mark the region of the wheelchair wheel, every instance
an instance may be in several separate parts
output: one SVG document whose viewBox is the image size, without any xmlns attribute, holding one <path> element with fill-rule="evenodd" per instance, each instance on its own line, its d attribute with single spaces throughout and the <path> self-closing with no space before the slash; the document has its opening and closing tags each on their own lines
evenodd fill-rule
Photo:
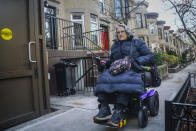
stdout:
<svg viewBox="0 0 196 131">
<path fill-rule="evenodd" d="M 143 108 L 139 110 L 138 115 L 138 123 L 139 127 L 143 128 L 147 126 L 148 122 L 148 111 L 146 107 L 144 105 Z"/>
<path fill-rule="evenodd" d="M 149 99 L 149 107 L 150 115 L 153 116 L 157 116 L 159 111 L 159 95 L 157 91 L 156 91 L 153 96 L 152 95 Z"/>
</svg>

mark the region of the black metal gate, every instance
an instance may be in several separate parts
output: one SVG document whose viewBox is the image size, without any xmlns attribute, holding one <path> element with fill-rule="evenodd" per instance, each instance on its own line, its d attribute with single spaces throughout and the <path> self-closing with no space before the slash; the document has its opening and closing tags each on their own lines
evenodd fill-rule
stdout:
<svg viewBox="0 0 196 131">
<path fill-rule="evenodd" d="M 196 99 L 196 97 L 192 97 L 191 99 L 192 99 L 191 101 L 189 100 L 194 89 L 195 93 L 196 92 L 195 88 L 191 88 L 191 78 L 194 78 L 194 84 L 195 82 L 196 73 L 189 73 L 189 74 L 186 80 L 175 97 L 171 100 L 169 100 L 165 101 L 165 131 L 195 131 L 196 127 L 196 100 L 192 100 L 195 99 Z"/>
</svg>

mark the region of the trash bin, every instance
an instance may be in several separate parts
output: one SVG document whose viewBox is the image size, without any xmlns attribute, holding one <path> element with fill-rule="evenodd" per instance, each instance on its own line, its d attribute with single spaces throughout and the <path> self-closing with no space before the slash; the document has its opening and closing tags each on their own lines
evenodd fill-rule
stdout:
<svg viewBox="0 0 196 131">
<path fill-rule="evenodd" d="M 75 68 L 77 65 L 73 63 L 69 62 L 67 62 L 63 61 L 63 62 L 58 63 L 54 65 L 55 69 L 56 78 L 57 90 L 59 96 L 66 96 L 72 94 L 72 95 L 76 93 L 76 91 L 74 87 L 75 85 L 76 80 L 75 77 Z"/>
</svg>

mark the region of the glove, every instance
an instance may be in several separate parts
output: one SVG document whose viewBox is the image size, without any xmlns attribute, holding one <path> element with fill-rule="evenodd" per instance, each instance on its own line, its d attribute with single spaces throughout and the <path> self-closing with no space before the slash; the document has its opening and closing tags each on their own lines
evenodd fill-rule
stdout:
<svg viewBox="0 0 196 131">
<path fill-rule="evenodd" d="M 98 70 L 99 72 L 103 72 L 106 66 L 104 65 L 106 65 L 106 61 L 101 59 L 100 57 L 96 57 L 96 61 L 98 66 Z"/>
</svg>

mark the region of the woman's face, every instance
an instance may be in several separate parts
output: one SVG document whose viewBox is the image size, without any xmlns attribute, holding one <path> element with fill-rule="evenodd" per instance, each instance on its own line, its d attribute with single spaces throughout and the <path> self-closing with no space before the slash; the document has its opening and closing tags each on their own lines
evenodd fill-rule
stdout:
<svg viewBox="0 0 196 131">
<path fill-rule="evenodd" d="M 127 33 L 125 31 L 124 27 L 119 26 L 117 29 L 117 36 L 119 40 L 126 40 L 127 38 Z"/>
</svg>

